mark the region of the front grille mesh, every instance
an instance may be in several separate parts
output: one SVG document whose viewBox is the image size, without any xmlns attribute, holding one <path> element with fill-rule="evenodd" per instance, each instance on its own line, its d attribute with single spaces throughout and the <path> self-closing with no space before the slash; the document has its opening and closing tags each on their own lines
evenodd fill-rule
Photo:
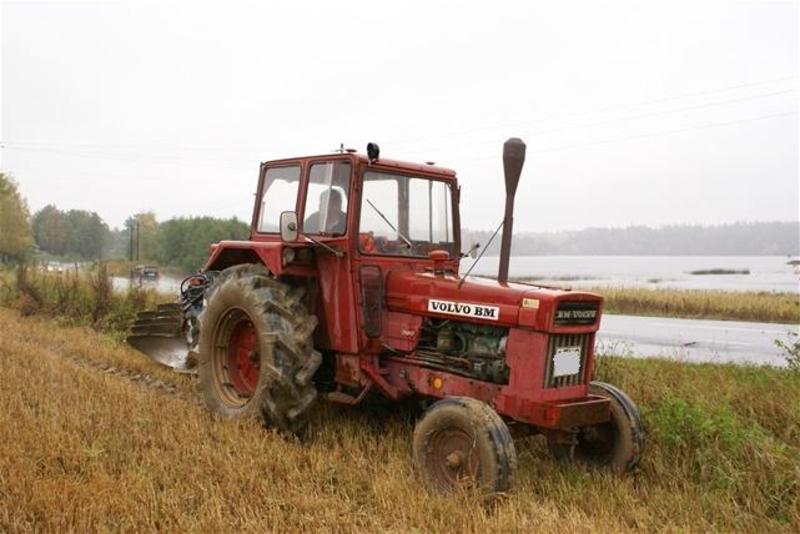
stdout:
<svg viewBox="0 0 800 534">
<path fill-rule="evenodd" d="M 547 364 L 545 369 L 544 388 L 556 388 L 580 385 L 583 381 L 587 356 L 589 351 L 590 334 L 579 334 L 575 335 L 552 335 L 549 340 L 547 354 Z M 557 377 L 553 376 L 554 370 L 554 356 L 557 349 L 566 347 L 580 347 L 580 365 L 579 370 L 576 374 Z"/>
</svg>

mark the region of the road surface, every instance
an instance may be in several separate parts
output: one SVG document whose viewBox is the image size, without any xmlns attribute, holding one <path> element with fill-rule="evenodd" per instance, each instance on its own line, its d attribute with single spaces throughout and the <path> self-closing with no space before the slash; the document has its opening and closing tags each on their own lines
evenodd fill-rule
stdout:
<svg viewBox="0 0 800 534">
<path fill-rule="evenodd" d="M 618 354 L 636 356 L 653 356 L 668 357 L 691 362 L 723 362 L 761 364 L 785 366 L 784 351 L 775 345 L 775 338 L 789 341 L 789 332 L 800 333 L 800 325 L 663 318 L 659 317 L 645 317 L 607 314 L 603 317 L 596 350 L 601 354 Z"/>
</svg>

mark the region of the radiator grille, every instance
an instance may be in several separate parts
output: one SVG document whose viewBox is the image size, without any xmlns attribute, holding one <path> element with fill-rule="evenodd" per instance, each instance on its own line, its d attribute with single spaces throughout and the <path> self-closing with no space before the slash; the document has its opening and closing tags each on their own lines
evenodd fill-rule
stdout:
<svg viewBox="0 0 800 534">
<path fill-rule="evenodd" d="M 552 335 L 549 340 L 547 354 L 547 364 L 545 369 L 544 388 L 555 388 L 573 386 L 582 384 L 585 370 L 586 361 L 589 350 L 590 334 L 578 334 L 576 335 Z M 571 347 L 577 347 L 580 349 L 579 368 L 577 373 L 568 375 L 558 376 L 554 376 L 554 357 L 558 349 L 570 348 Z"/>
</svg>

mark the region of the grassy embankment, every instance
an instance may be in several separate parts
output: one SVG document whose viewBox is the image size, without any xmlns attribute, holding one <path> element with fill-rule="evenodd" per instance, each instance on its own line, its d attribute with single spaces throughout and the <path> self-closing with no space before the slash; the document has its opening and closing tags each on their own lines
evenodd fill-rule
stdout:
<svg viewBox="0 0 800 534">
<path fill-rule="evenodd" d="M 731 320 L 795 324 L 800 323 L 800 293 L 754 292 L 744 292 L 713 290 L 658 289 L 603 286 L 596 287 L 575 287 L 576 290 L 585 290 L 597 293 L 605 298 L 605 313 L 647 316 L 659 316 L 681 318 Z M 555 286 L 570 287 L 570 282 L 580 278 L 566 276 L 561 279 L 544 282 Z M 515 281 L 533 283 L 542 281 L 519 276 Z"/>
<path fill-rule="evenodd" d="M 795 532 L 800 528 L 800 373 L 777 369 L 704 364 L 692 365 L 656 360 L 602 358 L 596 376 L 624 388 L 642 407 L 648 431 L 648 445 L 638 472 L 622 477 L 552 462 L 540 437 L 517 441 L 521 465 L 513 492 L 490 507 L 476 495 L 434 496 L 421 488 L 411 466 L 410 439 L 415 412 L 408 408 L 376 403 L 354 408 L 321 406 L 312 423 L 309 441 L 302 443 L 265 431 L 253 422 L 239 423 L 219 420 L 197 405 L 192 378 L 168 372 L 110 337 L 82 327 L 56 325 L 50 317 L 22 317 L 16 309 L 0 308 L 0 407 L 0 531 L 193 530 L 259 530 L 530 531 L 540 528 L 564 530 L 695 530 Z"/>
<path fill-rule="evenodd" d="M 592 289 L 605 297 L 605 311 L 608 313 L 655 316 L 714 319 L 796 324 L 800 323 L 800 294 L 759 292 L 731 292 L 712 290 L 683 290 L 620 288 L 603 287 Z"/>
<path fill-rule="evenodd" d="M 133 321 L 138 311 L 153 308 L 157 302 L 171 301 L 175 297 L 160 294 L 151 289 L 133 288 L 124 293 L 115 292 L 105 264 L 99 264 L 91 273 L 68 270 L 62 273 L 45 272 L 38 269 L 22 267 L 15 270 L 0 269 L 0 305 L 14 307 L 24 315 L 41 314 L 49 316 L 63 325 L 85 325 L 109 333 L 119 339 L 123 338 L 126 330 Z"/>
</svg>

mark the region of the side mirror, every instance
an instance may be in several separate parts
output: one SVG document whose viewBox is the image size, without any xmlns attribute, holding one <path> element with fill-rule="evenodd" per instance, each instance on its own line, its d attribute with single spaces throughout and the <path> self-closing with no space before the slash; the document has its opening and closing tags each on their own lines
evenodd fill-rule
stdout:
<svg viewBox="0 0 800 534">
<path fill-rule="evenodd" d="M 293 211 L 286 211 L 281 213 L 280 218 L 280 235 L 283 242 L 293 242 L 298 240 L 298 227 L 297 214 Z"/>
</svg>

